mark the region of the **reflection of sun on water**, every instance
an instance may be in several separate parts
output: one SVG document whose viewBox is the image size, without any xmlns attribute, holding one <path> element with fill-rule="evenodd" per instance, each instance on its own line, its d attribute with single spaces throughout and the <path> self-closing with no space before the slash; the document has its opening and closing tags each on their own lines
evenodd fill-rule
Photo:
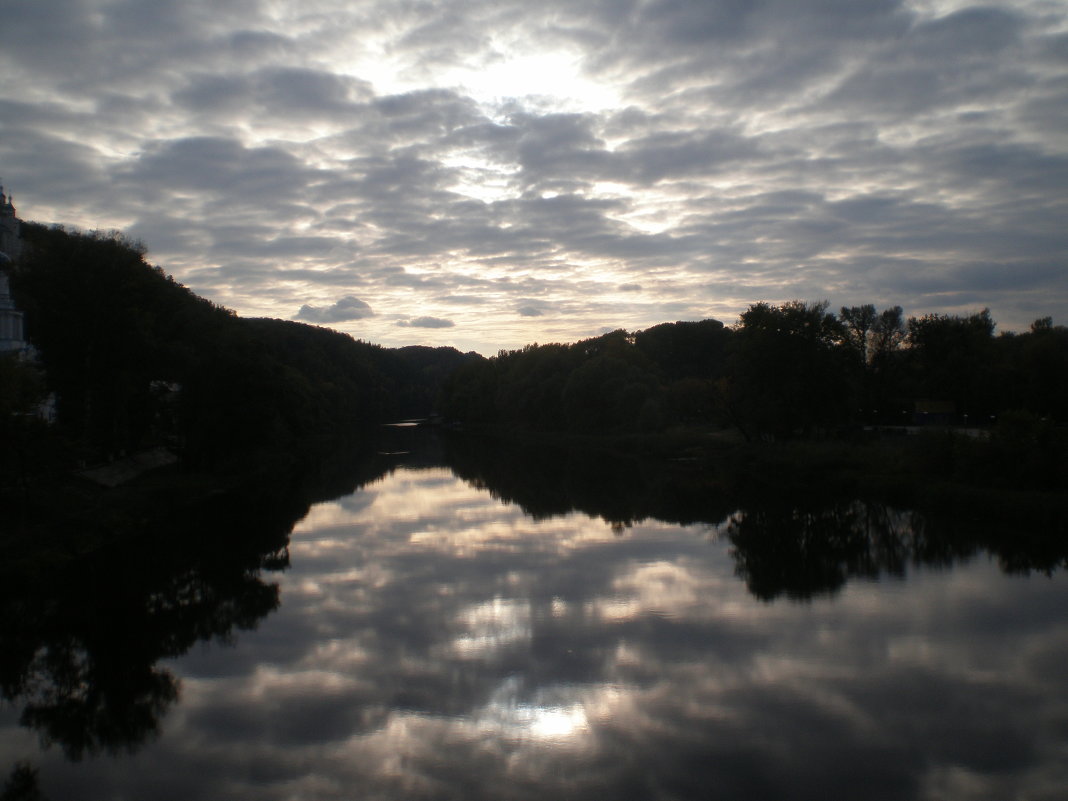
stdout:
<svg viewBox="0 0 1068 801">
<path fill-rule="evenodd" d="M 578 687 L 560 687 L 538 690 L 529 698 L 521 698 L 521 683 L 519 677 L 510 677 L 498 688 L 480 714 L 475 719 L 475 726 L 481 730 L 498 733 L 508 739 L 526 740 L 565 741 L 590 732 L 590 724 L 585 705 L 582 701 L 583 689 Z"/>
<path fill-rule="evenodd" d="M 537 738 L 556 739 L 566 738 L 589 729 L 588 721 L 583 707 L 579 705 L 568 707 L 549 707 L 519 706 L 516 710 L 518 723 L 526 728 L 532 736 Z"/>
</svg>

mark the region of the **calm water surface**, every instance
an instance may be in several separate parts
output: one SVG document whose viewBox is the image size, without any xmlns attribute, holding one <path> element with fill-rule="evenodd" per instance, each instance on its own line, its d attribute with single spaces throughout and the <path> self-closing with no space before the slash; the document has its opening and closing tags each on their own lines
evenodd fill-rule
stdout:
<svg viewBox="0 0 1068 801">
<path fill-rule="evenodd" d="M 260 576 L 280 588 L 280 605 L 227 634 L 228 643 L 204 638 L 183 655 L 161 660 L 154 671 L 174 678 L 178 698 L 157 703 L 158 737 L 70 762 L 60 741 L 41 750 L 39 731 L 18 723 L 26 700 L 4 703 L 0 725 L 0 756 L 37 767 L 42 791 L 52 799 L 705 799 L 1060 799 L 1068 787 L 1068 589 L 1063 572 L 1008 574 L 982 550 L 964 559 L 920 559 L 884 551 L 919 548 L 908 516 L 881 509 L 864 558 L 820 585 L 827 564 L 849 560 L 832 555 L 800 579 L 789 576 L 796 542 L 779 565 L 757 550 L 741 516 L 688 526 L 647 519 L 627 526 L 579 512 L 534 517 L 441 467 L 400 468 L 343 497 L 313 506 L 290 534 L 288 569 Z M 848 514 L 870 527 L 873 510 L 854 504 Z"/>
</svg>

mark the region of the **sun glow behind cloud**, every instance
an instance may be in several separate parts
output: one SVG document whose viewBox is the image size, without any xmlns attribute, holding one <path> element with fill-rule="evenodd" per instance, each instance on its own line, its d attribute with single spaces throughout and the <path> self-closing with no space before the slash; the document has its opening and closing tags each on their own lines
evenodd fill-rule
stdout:
<svg viewBox="0 0 1068 801">
<path fill-rule="evenodd" d="M 590 79 L 582 70 L 582 53 L 566 50 L 534 52 L 515 50 L 515 44 L 511 43 L 501 48 L 493 48 L 493 54 L 483 63 L 469 63 L 443 75 L 440 82 L 444 86 L 455 86 L 479 102 L 492 108 L 513 101 L 525 102 L 536 107 L 551 107 L 557 112 L 580 111 L 598 111 L 618 107 L 622 97 L 615 87 Z"/>
</svg>

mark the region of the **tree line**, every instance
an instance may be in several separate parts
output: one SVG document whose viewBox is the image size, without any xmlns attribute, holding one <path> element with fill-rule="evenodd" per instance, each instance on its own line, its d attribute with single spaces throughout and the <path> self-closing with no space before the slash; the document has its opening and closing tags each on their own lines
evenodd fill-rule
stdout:
<svg viewBox="0 0 1068 801">
<path fill-rule="evenodd" d="M 667 323 L 636 332 L 619 330 L 572 344 L 534 345 L 463 363 L 445 384 L 440 407 L 447 417 L 464 423 L 509 425 L 532 429 L 589 433 L 654 432 L 681 425 L 733 426 L 748 439 L 785 439 L 817 436 L 853 426 L 928 423 L 985 426 L 1005 415 L 1055 423 L 1068 422 L 1068 328 L 1053 325 L 1051 318 L 1037 319 L 1028 332 L 995 334 L 995 323 L 987 309 L 964 316 L 935 314 L 906 318 L 900 305 L 879 311 L 871 304 L 841 308 L 836 315 L 826 302 L 791 301 L 777 305 L 762 302 L 750 306 L 733 328 L 715 320 Z"/>
</svg>

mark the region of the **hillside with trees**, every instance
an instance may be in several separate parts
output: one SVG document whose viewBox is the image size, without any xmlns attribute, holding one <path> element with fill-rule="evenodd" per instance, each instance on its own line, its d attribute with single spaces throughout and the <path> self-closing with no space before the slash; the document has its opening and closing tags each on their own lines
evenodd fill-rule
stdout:
<svg viewBox="0 0 1068 801">
<path fill-rule="evenodd" d="M 325 328 L 281 320 L 242 318 L 196 295 L 144 259 L 144 250 L 117 233 L 75 233 L 60 228 L 23 224 L 23 253 L 11 276 L 13 294 L 26 319 L 26 335 L 37 351 L 40 370 L 35 384 L 56 397 L 56 429 L 81 462 L 99 461 L 153 446 L 171 447 L 189 467 L 211 467 L 317 443 L 362 439 L 369 426 L 406 416 L 429 414 L 443 377 L 468 357 L 451 348 L 386 349 Z"/>
</svg>

